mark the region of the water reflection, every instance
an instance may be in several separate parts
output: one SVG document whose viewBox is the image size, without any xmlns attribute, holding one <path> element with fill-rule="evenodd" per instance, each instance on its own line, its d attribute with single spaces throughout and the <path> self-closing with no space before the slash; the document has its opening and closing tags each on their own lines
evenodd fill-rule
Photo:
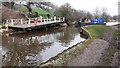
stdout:
<svg viewBox="0 0 120 68">
<path fill-rule="evenodd" d="M 27 66 L 25 65 L 30 66 L 39 65 L 39 64 L 48 60 L 52 57 L 53 57 L 72 46 L 76 44 L 85 40 L 84 38 L 81 38 L 79 33 L 77 29 L 75 28 L 68 27 L 68 28 L 52 29 L 41 31 L 36 31 L 29 33 L 22 34 L 6 35 L 2 35 L 2 43 L 3 57 L 2 62 L 3 60 L 3 66 Z"/>
</svg>

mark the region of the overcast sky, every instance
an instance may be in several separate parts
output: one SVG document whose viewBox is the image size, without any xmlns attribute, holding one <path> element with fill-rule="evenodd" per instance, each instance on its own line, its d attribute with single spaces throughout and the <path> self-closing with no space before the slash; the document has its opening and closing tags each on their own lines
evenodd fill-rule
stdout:
<svg viewBox="0 0 120 68">
<path fill-rule="evenodd" d="M 65 3 L 70 3 L 72 7 L 79 10 L 80 9 L 81 10 L 85 10 L 90 12 L 93 13 L 95 8 L 98 7 L 99 7 L 99 9 L 103 8 L 104 7 L 108 9 L 108 13 L 112 15 L 118 15 L 118 3 L 120 0 L 48 0 L 58 5 L 59 6 Z"/>
</svg>

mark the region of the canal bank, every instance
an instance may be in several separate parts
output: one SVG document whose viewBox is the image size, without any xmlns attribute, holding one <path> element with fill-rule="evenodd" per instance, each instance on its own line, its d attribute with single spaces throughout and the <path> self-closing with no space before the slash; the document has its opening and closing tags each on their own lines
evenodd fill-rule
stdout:
<svg viewBox="0 0 120 68">
<path fill-rule="evenodd" d="M 91 27 L 87 27 L 88 32 L 91 34 L 92 38 L 94 38 L 94 39 L 91 44 L 89 44 L 87 48 L 85 48 L 84 52 L 68 62 L 67 66 L 118 66 L 115 68 L 119 68 L 118 67 L 120 63 L 119 62 L 119 57 L 118 59 L 119 53 L 119 44 L 118 46 L 119 41 L 118 37 L 120 37 L 118 30 L 115 29 L 118 29 L 118 26 L 112 26 L 108 27 L 104 26 L 105 27 L 101 26 L 97 26 L 97 27 L 96 29 L 96 26 L 92 26 L 92 29 Z M 98 27 L 102 27 L 101 29 L 99 28 Z M 116 35 L 117 33 L 117 37 Z"/>
<path fill-rule="evenodd" d="M 110 44 L 111 44 L 108 40 L 110 39 L 112 35 L 111 36 L 110 32 L 113 33 L 111 32 L 115 33 L 112 31 L 111 30 L 112 27 L 100 26 L 87 26 L 89 27 L 84 27 L 85 30 L 87 30 L 87 34 L 90 34 L 91 35 L 91 39 L 90 36 L 85 42 L 84 40 L 83 44 L 78 44 L 74 47 L 71 48 L 64 52 L 60 55 L 44 64 L 42 65 L 45 66 L 110 66 L 110 64 L 116 59 L 112 60 L 111 58 L 115 53 L 117 51 L 113 50 L 117 48 L 113 47 L 113 49 L 111 49 Z M 110 61 L 111 62 L 103 63 L 106 61 Z M 111 39 L 112 42 L 113 41 L 115 39 Z M 107 56 L 109 57 L 104 57 Z M 116 65 L 111 65 L 114 66 Z"/>
</svg>

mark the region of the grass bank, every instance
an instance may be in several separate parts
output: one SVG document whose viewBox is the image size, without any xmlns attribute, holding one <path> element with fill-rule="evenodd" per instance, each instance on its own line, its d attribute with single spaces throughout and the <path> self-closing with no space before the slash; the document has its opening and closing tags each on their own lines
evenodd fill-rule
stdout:
<svg viewBox="0 0 120 68">
<path fill-rule="evenodd" d="M 101 25 L 95 26 L 97 25 L 94 26 L 90 26 L 86 28 L 85 28 L 89 33 L 93 39 L 95 39 L 100 38 L 98 39 L 102 38 L 104 33 L 108 32 L 109 32 L 113 33 L 113 37 L 112 42 L 108 42 L 110 46 L 109 46 L 103 54 L 103 56 L 102 56 L 99 64 L 97 65 L 102 66 L 107 66 L 105 65 L 110 66 L 111 65 L 113 58 L 114 55 L 117 51 L 117 44 L 118 46 L 117 41 L 120 36 L 120 29 L 119 31 L 111 28 L 113 26 L 109 27 Z M 108 37 L 110 36 L 106 37 L 106 38 L 110 38 Z M 106 39 L 105 41 L 107 41 Z M 108 33 L 108 34 L 109 34 L 110 33 Z M 112 36 L 112 35 L 111 34 L 111 36 Z"/>
<path fill-rule="evenodd" d="M 95 38 L 99 38 L 102 37 L 103 33 L 105 33 L 108 29 L 110 27 L 107 27 L 103 25 L 90 25 L 92 26 L 85 27 L 85 28 L 91 36 L 91 37 L 95 39 Z"/>
</svg>

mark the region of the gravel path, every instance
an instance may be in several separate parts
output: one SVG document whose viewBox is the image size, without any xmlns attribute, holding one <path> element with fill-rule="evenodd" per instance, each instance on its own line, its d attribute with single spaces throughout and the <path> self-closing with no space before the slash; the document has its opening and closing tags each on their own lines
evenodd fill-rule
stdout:
<svg viewBox="0 0 120 68">
<path fill-rule="evenodd" d="M 94 66 L 98 63 L 99 63 L 100 58 L 105 50 L 107 47 L 108 49 L 108 43 L 105 41 L 100 39 L 96 39 L 84 50 L 86 51 L 82 52 L 84 53 L 78 56 L 74 59 L 69 62 L 68 65 L 69 66 Z"/>
</svg>

